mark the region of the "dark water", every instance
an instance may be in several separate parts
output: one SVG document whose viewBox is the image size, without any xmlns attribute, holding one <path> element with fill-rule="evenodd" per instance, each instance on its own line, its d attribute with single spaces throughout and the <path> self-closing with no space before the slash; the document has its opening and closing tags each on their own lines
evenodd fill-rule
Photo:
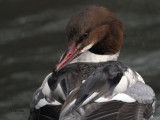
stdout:
<svg viewBox="0 0 160 120">
<path fill-rule="evenodd" d="M 41 84 L 44 78 L 53 68 L 65 48 L 65 26 L 72 15 L 81 8 L 87 5 L 96 4 L 106 6 L 118 16 L 122 20 L 126 27 L 124 35 L 124 40 L 120 56 L 120 60 L 129 65 L 139 72 L 143 77 L 147 84 L 148 84 L 153 88 L 156 93 L 157 99 L 156 112 L 155 119 L 160 120 L 160 102 L 158 101 L 160 97 L 160 26 L 160 0 L 120 0 L 83 0 L 59 0 L 55 2 L 55 0 L 0 0 L 0 89 L 0 120 L 27 120 L 29 113 L 29 105 L 32 94 Z"/>
</svg>

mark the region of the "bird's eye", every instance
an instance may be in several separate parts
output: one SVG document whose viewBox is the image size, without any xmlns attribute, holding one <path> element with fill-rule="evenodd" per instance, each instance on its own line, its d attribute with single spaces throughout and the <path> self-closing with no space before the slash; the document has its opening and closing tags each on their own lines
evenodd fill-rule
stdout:
<svg viewBox="0 0 160 120">
<path fill-rule="evenodd" d="M 81 42 L 88 37 L 89 34 L 87 32 L 82 35 L 84 36 L 80 36 L 82 37 L 77 41 L 78 43 Z"/>
<path fill-rule="evenodd" d="M 84 32 L 83 39 L 87 37 L 88 37 L 89 34 L 86 32 L 85 34 Z"/>
</svg>

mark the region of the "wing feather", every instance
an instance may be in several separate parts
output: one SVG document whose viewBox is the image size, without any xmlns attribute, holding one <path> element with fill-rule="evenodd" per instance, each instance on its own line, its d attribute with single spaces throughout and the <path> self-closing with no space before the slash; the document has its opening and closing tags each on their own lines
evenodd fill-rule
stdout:
<svg viewBox="0 0 160 120">
<path fill-rule="evenodd" d="M 82 120 L 140 120 L 149 119 L 152 113 L 152 104 L 144 104 L 136 102 L 131 103 L 121 102 L 123 101 L 119 101 L 113 100 L 115 101 L 111 101 L 103 103 L 95 103 L 89 106 L 91 108 L 86 110 L 86 114 L 84 116 Z M 147 115 L 149 116 L 146 116 Z"/>
</svg>

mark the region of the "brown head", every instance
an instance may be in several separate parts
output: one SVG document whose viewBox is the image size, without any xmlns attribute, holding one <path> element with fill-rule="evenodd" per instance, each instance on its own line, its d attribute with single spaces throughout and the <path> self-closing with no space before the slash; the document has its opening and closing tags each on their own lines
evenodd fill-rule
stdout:
<svg viewBox="0 0 160 120">
<path fill-rule="evenodd" d="M 66 28 L 66 35 L 68 43 L 68 49 L 63 55 L 57 67 L 57 70 L 59 70 L 65 66 L 69 63 L 76 57 L 80 54 L 84 54 L 82 53 L 88 50 L 93 53 L 103 55 L 110 55 L 118 53 L 120 50 L 123 38 L 123 33 L 124 27 L 121 21 L 112 13 L 106 8 L 105 8 L 101 6 L 89 6 L 85 8 L 80 10 L 77 14 L 72 17 L 68 24 Z"/>
</svg>

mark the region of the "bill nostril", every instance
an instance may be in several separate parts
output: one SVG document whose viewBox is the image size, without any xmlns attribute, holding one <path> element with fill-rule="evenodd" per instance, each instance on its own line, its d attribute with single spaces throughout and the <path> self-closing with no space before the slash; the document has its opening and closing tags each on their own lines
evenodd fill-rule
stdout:
<svg viewBox="0 0 160 120">
<path fill-rule="evenodd" d="M 68 54 L 67 58 L 70 58 L 71 54 Z"/>
<path fill-rule="evenodd" d="M 71 55 L 72 54 L 67 55 L 70 57 Z"/>
</svg>

